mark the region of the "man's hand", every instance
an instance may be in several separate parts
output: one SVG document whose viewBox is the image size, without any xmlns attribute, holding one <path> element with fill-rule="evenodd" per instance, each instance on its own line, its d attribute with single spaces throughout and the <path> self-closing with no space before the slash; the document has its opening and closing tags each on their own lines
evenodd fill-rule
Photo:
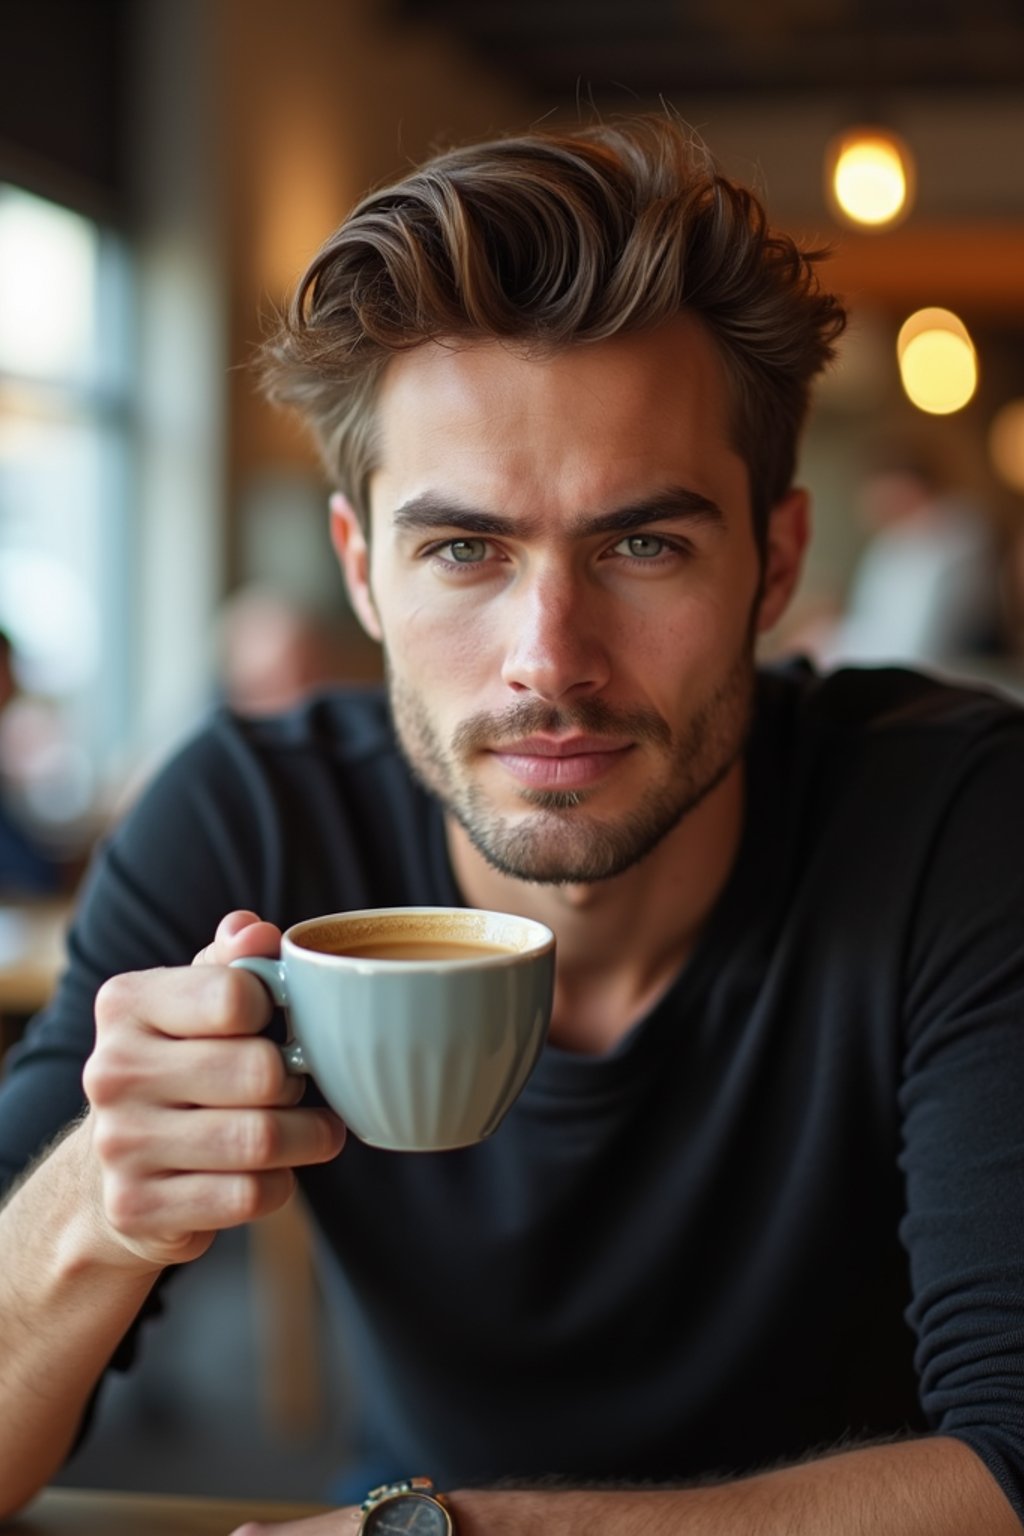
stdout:
<svg viewBox="0 0 1024 1536">
<path fill-rule="evenodd" d="M 221 921 L 214 942 L 196 956 L 192 966 L 119 975 L 106 983 L 96 999 L 96 1047 L 85 1068 L 83 1082 L 92 1109 L 87 1124 L 100 1170 L 103 1216 L 127 1251 L 157 1268 L 194 1259 L 210 1245 L 217 1231 L 259 1218 L 282 1206 L 293 1192 L 295 1167 L 329 1160 L 340 1152 L 346 1134 L 341 1121 L 327 1109 L 296 1109 L 305 1081 L 287 1075 L 278 1046 L 260 1035 L 273 1009 L 265 989 L 253 975 L 227 968 L 230 961 L 244 955 L 277 956 L 280 930 L 247 911 L 235 911 Z"/>
<path fill-rule="evenodd" d="M 83 1075 L 91 1112 L 71 1128 L 13 1191 L 0 1210 L 0 1487 L 0 1522 L 24 1504 L 51 1477 L 71 1447 L 91 1392 L 164 1266 L 198 1257 L 219 1230 L 266 1214 L 286 1202 L 293 1186 L 293 1167 L 334 1158 L 344 1142 L 344 1126 L 330 1111 L 296 1108 L 303 1086 L 286 1074 L 278 1047 L 259 1035 L 272 1009 L 263 987 L 253 975 L 226 967 L 237 955 L 276 955 L 281 934 L 248 911 L 226 916 L 213 943 L 190 966 L 123 975 L 104 985 L 97 1000 L 97 1042 Z"/>
</svg>

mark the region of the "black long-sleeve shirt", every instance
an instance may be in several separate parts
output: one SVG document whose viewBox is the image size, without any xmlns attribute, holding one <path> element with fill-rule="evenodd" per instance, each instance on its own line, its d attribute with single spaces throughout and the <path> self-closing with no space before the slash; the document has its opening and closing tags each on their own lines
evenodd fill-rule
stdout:
<svg viewBox="0 0 1024 1536">
<path fill-rule="evenodd" d="M 520 1100 L 492 1140 L 464 1151 L 409 1157 L 350 1143 L 335 1163 L 300 1172 L 362 1401 L 362 1445 L 383 1473 L 427 1469 L 443 1487 L 506 1474 L 670 1480 L 740 1472 L 859 1437 L 933 1431 L 959 1436 L 977 1451 L 1024 1517 L 1024 713 L 1006 703 L 899 672 L 844 672 L 824 680 L 797 666 L 762 676 L 749 754 L 746 827 L 734 871 L 689 962 L 659 1004 L 606 1056 L 581 1056 L 548 1047 Z M 327 697 L 280 721 L 252 724 L 221 713 L 166 769 L 96 862 L 71 937 L 71 965 L 52 1007 L 35 1023 L 0 1092 L 0 1178 L 10 1179 L 81 1105 L 80 1071 L 92 1041 L 92 997 L 105 976 L 122 970 L 187 963 L 229 908 L 250 907 L 283 926 L 315 913 L 365 906 L 459 903 L 438 808 L 408 776 L 381 697 L 370 692 Z"/>
</svg>

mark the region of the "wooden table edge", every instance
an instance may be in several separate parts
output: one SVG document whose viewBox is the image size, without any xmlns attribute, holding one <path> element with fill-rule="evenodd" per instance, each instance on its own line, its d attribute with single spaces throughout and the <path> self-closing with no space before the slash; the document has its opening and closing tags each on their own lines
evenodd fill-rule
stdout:
<svg viewBox="0 0 1024 1536">
<path fill-rule="evenodd" d="M 16 1536 L 123 1536 L 209 1536 L 224 1536 L 249 1521 L 272 1523 L 298 1520 L 328 1512 L 331 1506 L 325 1504 L 145 1493 L 60 1488 L 48 1488 L 9 1522 L 0 1522 L 0 1531 Z"/>
</svg>

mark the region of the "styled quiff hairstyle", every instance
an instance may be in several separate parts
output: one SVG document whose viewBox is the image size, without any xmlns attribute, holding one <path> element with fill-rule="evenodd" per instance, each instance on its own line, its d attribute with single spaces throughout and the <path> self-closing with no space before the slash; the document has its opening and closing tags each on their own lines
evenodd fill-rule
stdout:
<svg viewBox="0 0 1024 1536">
<path fill-rule="evenodd" d="M 837 298 L 821 290 L 813 264 L 825 253 L 802 250 L 791 237 L 769 229 L 764 209 L 752 192 L 719 175 L 704 145 L 671 116 L 645 116 L 568 132 L 537 132 L 450 151 L 360 202 L 314 258 L 260 360 L 269 397 L 297 408 L 315 434 L 328 474 L 368 526 L 368 482 L 375 464 L 375 397 L 382 373 L 393 356 L 429 342 L 500 340 L 539 353 L 657 327 L 686 310 L 700 317 L 719 347 L 730 389 L 732 445 L 748 467 L 756 535 L 762 544 L 768 511 L 790 487 L 812 380 L 831 358 L 846 317 Z"/>
</svg>

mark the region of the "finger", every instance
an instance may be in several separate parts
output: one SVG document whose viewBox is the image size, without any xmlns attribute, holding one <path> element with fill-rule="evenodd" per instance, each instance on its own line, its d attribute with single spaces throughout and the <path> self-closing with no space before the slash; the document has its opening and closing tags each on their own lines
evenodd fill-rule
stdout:
<svg viewBox="0 0 1024 1536">
<path fill-rule="evenodd" d="M 192 963 L 196 965 L 211 964 L 228 964 L 234 959 L 247 956 L 277 957 L 280 948 L 281 930 L 273 924 L 263 921 L 254 911 L 240 909 L 229 913 L 221 920 L 212 943 L 196 954 Z"/>
<path fill-rule="evenodd" d="M 233 1036 L 259 1033 L 268 1023 L 273 1010 L 266 988 L 251 974 L 218 964 L 125 973 L 111 978 L 101 987 L 96 1000 L 97 1032 L 114 1031 L 126 1024 L 147 1028 L 170 1036 Z"/>
<path fill-rule="evenodd" d="M 281 1208 L 292 1196 L 295 1186 L 294 1174 L 286 1168 L 259 1173 L 201 1174 L 183 1173 L 158 1180 L 130 1180 L 114 1175 L 104 1179 L 103 1198 L 107 1217 L 114 1229 L 134 1242 L 173 1244 L 181 1242 L 181 1234 L 219 1231 L 258 1220 Z"/>
<path fill-rule="evenodd" d="M 288 1071 L 279 1045 L 261 1036 L 221 1040 L 193 1038 L 175 1040 L 173 1051 L 162 1036 L 143 1035 L 134 1057 L 135 1090 L 132 1096 L 145 1098 L 160 1104 L 182 1108 L 294 1107 L 302 1100 L 309 1079 Z M 144 1082 L 152 1083 L 152 1091 L 140 1090 Z"/>
<path fill-rule="evenodd" d="M 344 1124 L 327 1109 L 170 1109 L 148 1105 L 139 1110 L 112 1110 L 97 1119 L 93 1142 L 103 1165 L 141 1181 L 153 1173 L 258 1173 L 328 1162 L 340 1153 L 346 1136 Z"/>
</svg>

